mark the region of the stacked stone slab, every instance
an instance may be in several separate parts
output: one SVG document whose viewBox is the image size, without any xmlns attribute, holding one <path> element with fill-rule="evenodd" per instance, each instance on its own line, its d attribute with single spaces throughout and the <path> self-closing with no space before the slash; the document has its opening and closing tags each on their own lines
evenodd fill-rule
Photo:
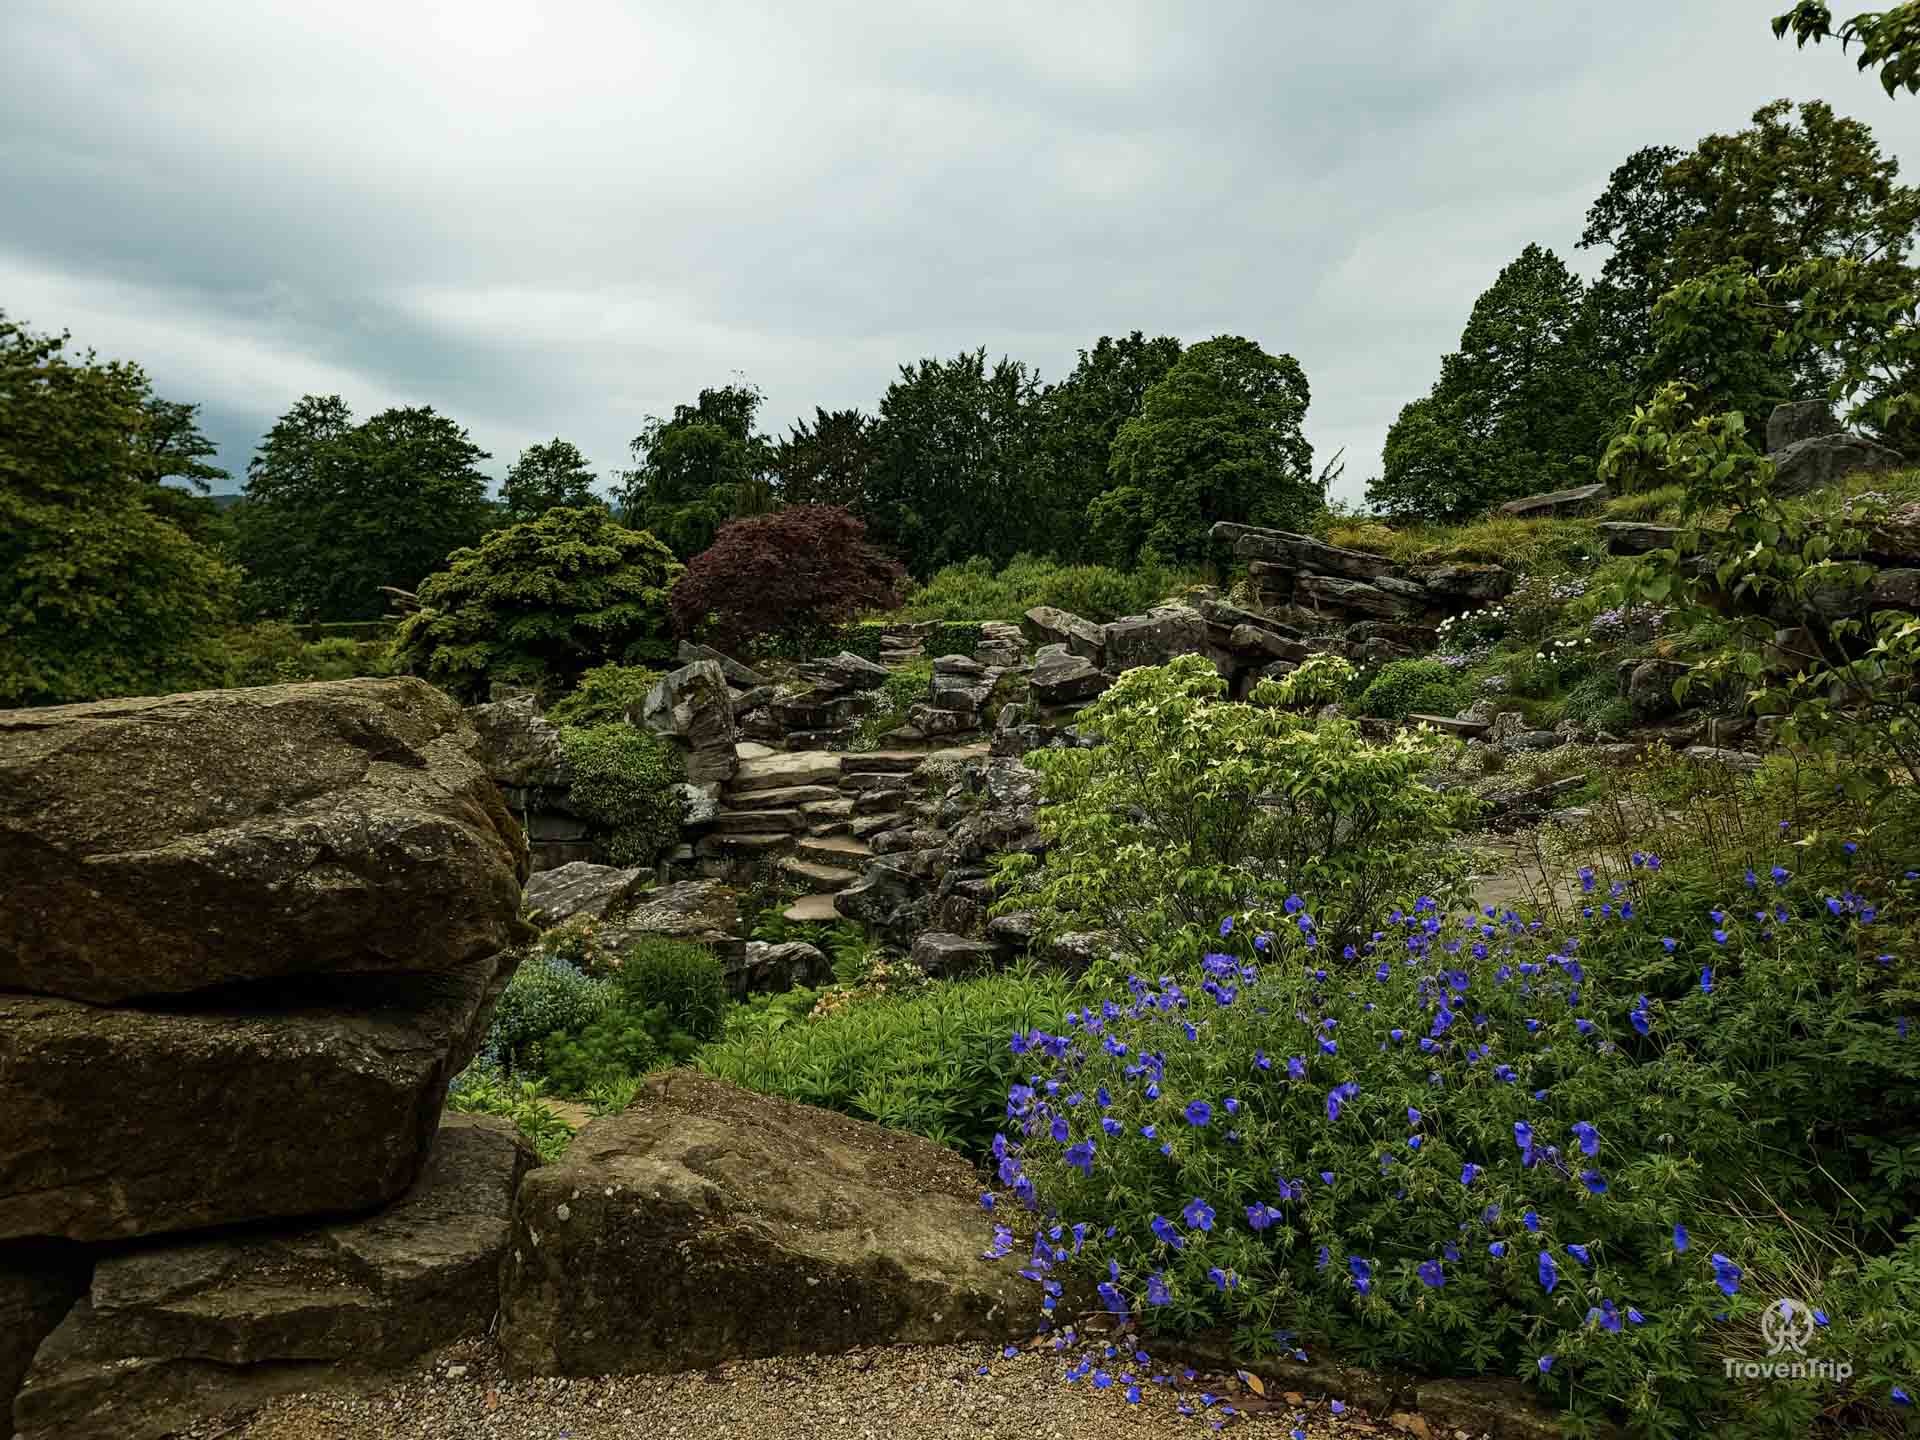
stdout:
<svg viewBox="0 0 1920 1440">
<path fill-rule="evenodd" d="M 247 1244 L 278 1244 L 320 1216 L 374 1215 L 416 1196 L 434 1156 L 447 1083 L 472 1057 L 528 927 L 518 918 L 526 843 L 479 758 L 480 740 L 453 701 L 413 679 L 277 686 L 1 712 L 0 716 L 0 1037 L 0 1316 L 18 1323 L 0 1356 L 36 1347 L 12 1416 L 26 1438 L 157 1435 L 241 1390 L 255 1365 L 333 1360 L 286 1340 L 261 1296 L 284 1271 Z M 437 1294 L 464 1315 L 481 1303 L 481 1274 L 492 1260 L 420 1222 L 406 1254 L 367 1261 L 361 1279 L 377 1289 L 412 1271 L 411 1307 Z M 174 1321 L 134 1309 L 195 1293 L 188 1275 L 216 1272 L 245 1302 L 215 1325 L 202 1301 L 182 1299 Z M 393 1361 L 436 1339 L 430 1318 L 359 1345 L 359 1359 Z M 457 1168 L 490 1167 L 507 1197 L 523 1165 L 516 1142 L 497 1136 Z M 472 1257 L 457 1275 L 424 1252 Z M 495 1259 L 507 1210 L 495 1204 Z"/>
</svg>

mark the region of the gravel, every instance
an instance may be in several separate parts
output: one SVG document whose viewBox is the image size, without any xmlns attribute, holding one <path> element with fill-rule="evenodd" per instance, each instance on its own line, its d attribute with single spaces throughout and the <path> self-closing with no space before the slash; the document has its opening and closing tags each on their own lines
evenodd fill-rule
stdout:
<svg viewBox="0 0 1920 1440">
<path fill-rule="evenodd" d="M 1283 1437 L 1295 1428 L 1312 1438 L 1400 1434 L 1400 1426 L 1372 1422 L 1351 1409 L 1335 1417 L 1327 1401 L 1292 1394 L 1259 1400 L 1231 1379 L 1198 1377 L 1180 1387 L 1144 1385 L 1141 1404 L 1128 1404 L 1119 1386 L 1096 1392 L 1088 1379 L 1062 1384 L 1065 1362 L 1049 1351 L 1027 1351 L 1008 1359 L 990 1345 L 884 1349 L 739 1362 L 704 1373 L 633 1377 L 506 1379 L 491 1341 L 473 1340 L 442 1351 L 419 1372 L 372 1393 L 312 1393 L 283 1397 L 248 1419 L 212 1420 L 190 1433 L 191 1440 L 413 1440 L 423 1437 L 487 1440 L 627 1440 L 631 1437 L 741 1437 L 745 1440 L 903 1440 L 927 1437 L 1003 1437 L 1007 1440 L 1140 1440 L 1207 1433 L 1220 1413 L 1218 1406 L 1191 1418 L 1177 1413 L 1180 1402 L 1201 1410 L 1199 1393 L 1210 1389 L 1241 1412 L 1226 1423 L 1234 1430 Z"/>
</svg>

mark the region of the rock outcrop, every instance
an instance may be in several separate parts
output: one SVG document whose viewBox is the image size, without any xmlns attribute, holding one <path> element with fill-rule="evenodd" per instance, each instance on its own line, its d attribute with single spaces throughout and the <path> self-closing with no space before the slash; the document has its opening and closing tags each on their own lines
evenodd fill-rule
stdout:
<svg viewBox="0 0 1920 1440">
<path fill-rule="evenodd" d="M 847 1117 L 742 1090 L 695 1071 L 670 1071 L 650 1077 L 629 1110 L 591 1122 L 573 1141 L 561 1163 L 531 1172 L 520 1188 L 510 1254 L 503 1269 L 500 1340 L 511 1371 L 525 1376 L 693 1371 L 733 1358 L 843 1351 L 860 1346 L 1008 1339 L 1032 1334 L 1032 1289 L 1011 1267 L 982 1259 L 983 1226 L 976 1179 L 969 1164 L 928 1141 Z"/>
<path fill-rule="evenodd" d="M 415 679 L 370 679 L 108 701 L 0 713 L 0 988 L 103 1004 L 187 994 L 216 987 L 317 976 L 464 971 L 519 939 L 519 890 L 527 857 L 521 833 L 478 758 L 479 740 L 456 703 Z"/>
<path fill-rule="evenodd" d="M 452 1339 L 484 1331 L 494 1315 L 516 1190 L 535 1158 L 506 1120 L 450 1115 L 441 1127 L 419 1180 L 400 1201 L 367 1218 L 284 1231 L 250 1230 L 109 1254 L 96 1265 L 86 1295 L 39 1349 L 14 1405 L 14 1426 L 21 1440 L 145 1440 L 175 1433 L 201 1418 L 313 1384 L 323 1365 L 355 1370 L 391 1368 Z"/>
</svg>

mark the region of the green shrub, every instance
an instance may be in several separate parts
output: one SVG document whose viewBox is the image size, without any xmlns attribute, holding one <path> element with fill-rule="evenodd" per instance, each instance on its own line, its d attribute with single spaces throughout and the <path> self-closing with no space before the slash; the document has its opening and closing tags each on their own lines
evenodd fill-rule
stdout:
<svg viewBox="0 0 1920 1440">
<path fill-rule="evenodd" d="M 1469 701 L 1468 687 L 1460 674 L 1435 659 L 1409 659 L 1389 662 L 1380 669 L 1359 697 L 1359 707 L 1362 714 L 1397 721 L 1404 720 L 1410 713 L 1425 713 L 1451 716 Z"/>
<path fill-rule="evenodd" d="M 561 959 L 535 954 L 524 959 L 508 982 L 497 1003 L 480 1053 L 487 1063 L 508 1076 L 542 1068 L 541 1042 L 554 1032 L 584 1026 L 610 1009 L 617 995 L 610 981 L 590 978 L 578 968 Z"/>
<path fill-rule="evenodd" d="M 1263 681 L 1247 702 L 1230 702 L 1211 662 L 1198 655 L 1128 671 L 1075 722 L 1103 742 L 1094 748 L 1037 752 L 1026 760 L 1042 776 L 1037 825 L 1050 844 L 1043 863 L 1026 854 L 1002 858 L 996 910 L 1033 910 L 1041 932 L 1103 931 L 1144 969 L 1159 947 L 1187 947 L 1215 924 L 1220 914 L 1298 893 L 1309 898 L 1330 938 L 1356 926 L 1387 898 L 1422 893 L 1451 894 L 1464 875 L 1464 864 L 1445 846 L 1475 802 L 1419 784 L 1442 744 L 1429 734 L 1402 733 L 1386 744 L 1371 743 L 1347 720 L 1312 721 L 1275 706 L 1276 683 Z"/>
<path fill-rule="evenodd" d="M 696 944 L 649 938 L 626 952 L 616 980 L 626 1008 L 639 1011 L 661 1009 L 668 1034 L 681 1033 L 700 1043 L 711 1040 L 721 1032 L 729 1000 L 724 967 L 711 948 Z"/>
<path fill-rule="evenodd" d="M 609 864 L 648 867 L 679 843 L 680 828 L 686 813 L 686 800 L 677 787 L 684 780 L 684 766 L 678 754 L 665 740 L 623 722 L 589 727 L 563 727 L 560 733 L 561 749 L 571 771 L 569 802 L 575 812 L 603 833 L 600 844 Z"/>
<path fill-rule="evenodd" d="M 641 666 L 609 664 L 591 668 L 582 673 L 575 687 L 549 707 L 546 717 L 555 724 L 587 728 L 625 722 L 629 709 L 640 703 L 661 677 L 661 671 Z"/>
<path fill-rule="evenodd" d="M 664 1015 L 615 1007 L 580 1027 L 549 1035 L 543 1045 L 543 1066 L 548 1084 L 556 1094 L 571 1097 L 584 1096 L 601 1089 L 617 1086 L 655 1066 L 663 1058 L 660 1034 L 664 1026 Z"/>
<path fill-rule="evenodd" d="M 1889 1391 L 1920 1376 L 1920 1042 L 1906 1019 L 1920 995 L 1920 937 L 1906 911 L 1916 897 L 1916 831 L 1801 834 L 1767 819 L 1719 851 L 1691 843 L 1683 855 L 1627 849 L 1619 865 L 1582 871 L 1566 928 L 1421 904 L 1389 914 L 1338 970 L 1305 911 L 1280 906 L 1213 936 L 1190 978 L 1132 987 L 1089 1023 L 1016 1040 L 1031 1073 L 1011 1084 L 996 1187 L 1075 1231 L 1072 1263 L 1100 1282 L 1106 1303 L 1160 1333 L 1231 1328 L 1244 1355 L 1292 1348 L 1420 1374 L 1519 1374 L 1574 1412 L 1570 1432 L 1622 1417 L 1641 1435 L 1798 1436 L 1897 1423 Z M 1726 1378 L 1723 1360 L 1765 1360 L 1759 1320 L 1783 1295 L 1824 1311 L 1808 1355 L 1852 1363 L 1855 1378 L 1745 1384 Z"/>
<path fill-rule="evenodd" d="M 446 1107 L 450 1112 L 507 1117 L 519 1133 L 533 1146 L 542 1165 L 558 1162 L 574 1132 L 568 1124 L 539 1101 L 545 1090 L 537 1080 L 510 1081 L 480 1060 L 454 1078 L 449 1088 Z"/>
<path fill-rule="evenodd" d="M 699 1067 L 734 1083 L 911 1131 L 978 1157 L 1003 1117 L 1007 1083 L 1031 1066 L 1009 1050 L 1008 1039 L 1016 1030 L 1057 1026 L 1071 1004 L 1072 988 L 1062 976 L 1017 970 L 988 977 L 939 983 L 906 998 L 876 998 L 824 1018 L 800 1021 L 773 1010 L 763 1017 L 743 1017 L 724 1040 L 701 1051 Z"/>
</svg>

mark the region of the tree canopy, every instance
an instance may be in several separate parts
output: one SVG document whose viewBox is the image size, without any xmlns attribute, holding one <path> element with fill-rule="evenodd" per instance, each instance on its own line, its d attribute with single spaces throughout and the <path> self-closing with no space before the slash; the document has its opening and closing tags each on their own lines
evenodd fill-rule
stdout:
<svg viewBox="0 0 1920 1440">
<path fill-rule="evenodd" d="M 235 521 L 255 606 L 266 612 L 298 619 L 348 620 L 378 618 L 386 609 L 382 585 L 412 590 L 455 550 L 478 539 L 489 522 L 488 481 L 476 465 L 488 457 L 456 422 L 429 407 L 391 408 L 357 425 L 341 397 L 308 395 L 278 420 L 255 453 Z"/>
<path fill-rule="evenodd" d="M 157 400 L 139 366 L 67 353 L 67 336 L 37 335 L 0 313 L 0 559 L 0 706 L 47 704 L 222 684 L 227 660 L 220 636 L 231 615 L 239 574 L 229 562 L 173 520 L 161 480 L 208 453 L 178 427 L 197 435 L 190 408 Z"/>
<path fill-rule="evenodd" d="M 661 659 L 668 655 L 668 591 L 684 570 L 668 548 L 651 534 L 620 525 L 603 507 L 558 508 L 490 533 L 478 546 L 459 550 L 418 588 L 420 610 L 404 619 L 394 641 L 395 661 L 465 699 L 485 699 L 491 681 L 504 681 L 556 692 L 569 686 L 586 668 Z"/>
<path fill-rule="evenodd" d="M 1100 559 L 1127 566 L 1143 559 L 1195 563 L 1209 555 L 1208 531 L 1214 522 L 1225 520 L 1299 528 L 1318 510 L 1324 498 L 1312 469 L 1312 450 L 1301 429 L 1310 398 L 1307 377 L 1293 356 L 1268 354 L 1250 339 L 1223 335 L 1191 347 L 1145 394 L 1139 414 L 1121 425 L 1113 443 L 1109 469 L 1112 486 L 1088 505 L 1089 530 Z"/>
</svg>

